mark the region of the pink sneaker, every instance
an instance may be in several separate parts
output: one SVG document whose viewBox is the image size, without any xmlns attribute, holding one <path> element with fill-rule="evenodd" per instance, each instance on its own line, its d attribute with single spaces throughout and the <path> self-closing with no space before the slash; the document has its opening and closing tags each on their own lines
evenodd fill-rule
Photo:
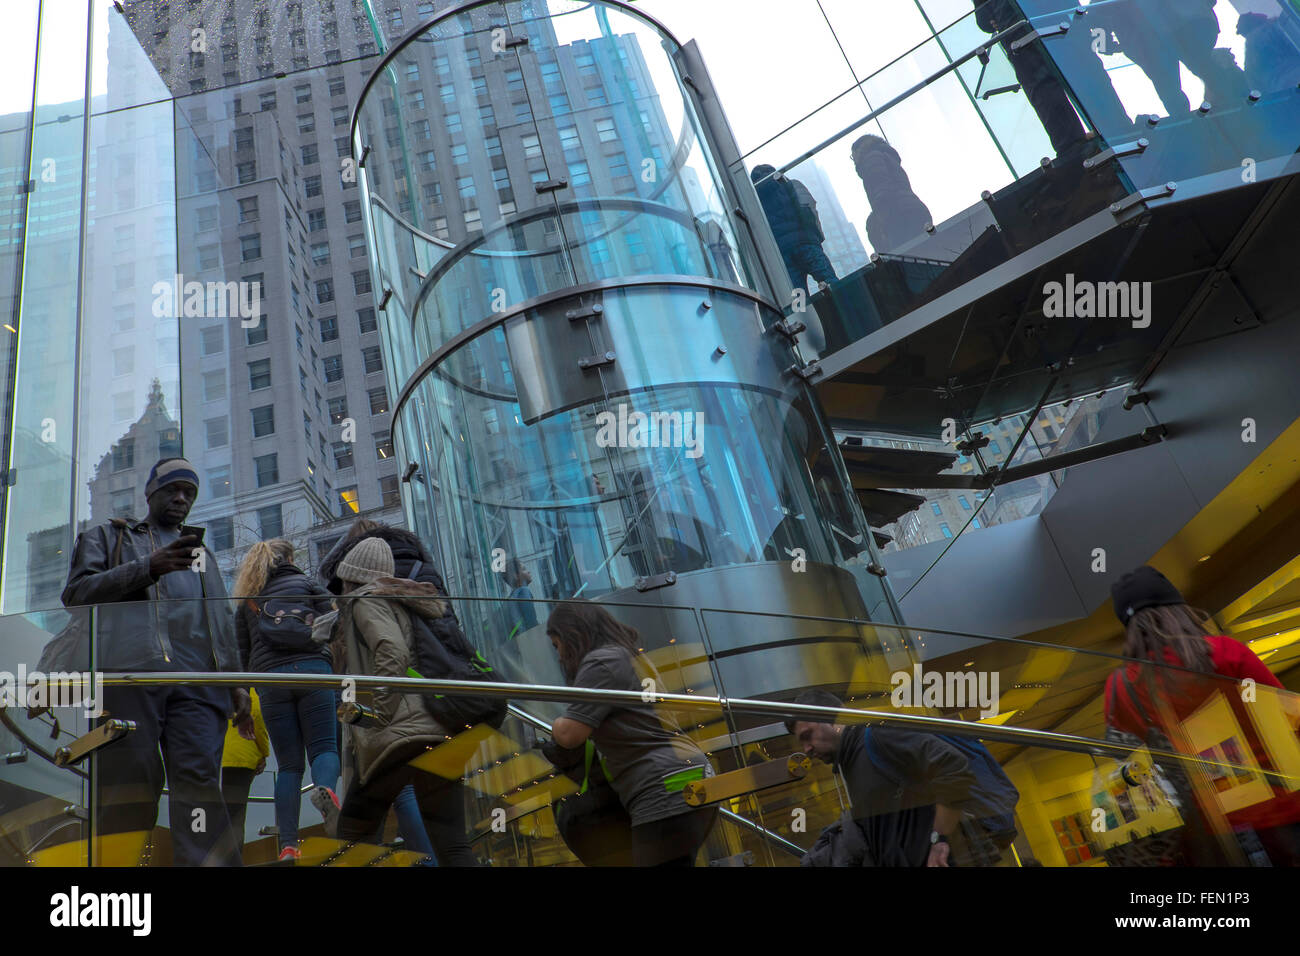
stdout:
<svg viewBox="0 0 1300 956">
<path fill-rule="evenodd" d="M 339 799 L 332 789 L 322 786 L 317 786 L 310 795 L 310 800 L 313 806 L 322 816 L 326 835 L 331 838 L 337 838 L 337 828 L 341 807 Z"/>
<path fill-rule="evenodd" d="M 287 860 L 292 861 L 300 860 L 302 855 L 300 850 L 295 846 L 287 846 L 279 853 L 278 861 L 283 862 Z"/>
</svg>

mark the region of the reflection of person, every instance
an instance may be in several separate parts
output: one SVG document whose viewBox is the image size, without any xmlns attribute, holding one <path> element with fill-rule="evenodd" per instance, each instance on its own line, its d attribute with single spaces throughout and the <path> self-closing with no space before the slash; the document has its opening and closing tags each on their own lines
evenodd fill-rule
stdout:
<svg viewBox="0 0 1300 956">
<path fill-rule="evenodd" d="M 1300 80 L 1300 53 L 1283 28 L 1282 17 L 1270 18 L 1258 13 L 1249 13 L 1239 16 L 1236 32 L 1245 39 L 1244 64 L 1250 83 L 1257 89 L 1266 92 L 1294 87 Z M 1300 15 L 1300 6 L 1295 12 Z"/>
<path fill-rule="evenodd" d="M 531 572 L 515 557 L 508 561 L 506 569 L 503 573 L 506 584 L 512 588 L 510 595 L 509 613 L 516 622 L 510 636 L 514 637 L 537 626 L 538 620 L 535 609 L 532 604 L 533 594 L 528 586 L 532 580 Z"/>
<path fill-rule="evenodd" d="M 965 755 L 935 735 L 901 730 L 888 726 L 848 725 L 793 719 L 786 721 L 787 730 L 795 736 L 803 753 L 831 764 L 843 774 L 853 810 L 853 821 L 862 832 L 851 831 L 852 840 L 861 846 L 861 866 L 943 867 L 950 866 L 950 838 L 957 836 L 961 819 L 960 805 L 966 801 L 975 778 Z M 796 697 L 795 704 L 843 709 L 843 702 L 827 691 L 813 690 Z M 887 760 L 897 773 L 876 766 L 875 759 Z M 897 781 L 899 777 L 907 784 L 904 790 Z"/>
<path fill-rule="evenodd" d="M 1215 0 L 1145 0 L 1144 4 L 1128 3 L 1108 6 L 1102 15 L 1120 41 L 1123 51 L 1149 78 L 1167 112 L 1172 116 L 1190 111 L 1192 106 L 1181 84 L 1180 62 L 1204 82 L 1206 100 L 1214 104 L 1243 100 L 1250 91 L 1250 85 L 1230 50 L 1216 47 L 1220 29 L 1214 10 Z"/>
<path fill-rule="evenodd" d="M 1188 606 L 1180 591 L 1157 569 L 1144 565 L 1122 575 L 1111 587 L 1114 611 L 1126 630 L 1122 656 L 1135 659 L 1110 674 L 1105 684 L 1104 703 L 1106 725 L 1134 738 L 1133 745 L 1146 744 L 1153 728 L 1178 743 L 1174 725 L 1188 718 L 1212 695 L 1223 690 L 1239 724 L 1248 734 L 1254 725 L 1238 692 L 1240 682 L 1248 679 L 1257 684 L 1281 689 L 1282 684 L 1248 646 L 1230 637 L 1214 634 L 1208 614 Z M 1253 827 L 1275 865 L 1300 865 L 1300 794 L 1286 793 L 1228 814 L 1232 827 Z M 1183 848 L 1193 864 L 1214 862 L 1213 849 L 1196 833 L 1188 832 Z M 1171 665 L 1179 669 L 1143 667 L 1139 660 Z M 1261 742 L 1250 749 L 1258 757 L 1266 757 L 1268 752 Z"/>
<path fill-rule="evenodd" d="M 1060 155 L 1085 138 L 1085 129 L 1060 78 L 1064 75 L 1100 132 L 1108 137 L 1132 130 L 1131 119 L 1118 96 L 1100 59 L 1091 46 L 1091 36 L 1087 30 L 1072 27 L 1064 36 L 1033 40 L 1013 50 L 1016 40 L 1033 35 L 1029 27 L 1000 43 L 1027 100 L 1042 124 L 1055 152 Z M 977 25 L 986 33 L 996 34 L 1027 18 L 1012 0 L 975 0 Z"/>
<path fill-rule="evenodd" d="M 824 236 L 814 199 L 803 183 L 778 174 L 772 165 L 759 165 L 751 172 L 755 188 L 782 255 L 791 283 L 791 290 L 806 290 L 809 275 L 821 285 L 836 279 L 833 268 L 822 247 Z"/>
<path fill-rule="evenodd" d="M 150 471 L 146 486 L 147 518 L 143 521 L 95 527 L 78 535 L 62 600 L 65 606 L 100 605 L 96 639 L 102 670 L 239 671 L 240 661 L 231 612 L 217 560 L 194 535 L 182 536 L 181 527 L 197 496 L 200 482 L 191 463 L 181 457 L 159 460 Z M 173 858 L 177 865 L 239 865 L 220 788 L 221 753 L 232 705 L 236 722 L 251 736 L 251 701 L 245 688 L 174 686 L 104 688 L 103 708 L 114 718 L 135 721 L 135 730 L 97 753 L 96 834 L 148 834 L 154 826 L 165 778 L 168 785 Z M 207 826 L 196 831 L 197 810 Z"/>
<path fill-rule="evenodd" d="M 882 138 L 868 134 L 857 139 L 851 146 L 852 160 L 863 185 L 872 210 L 866 224 L 868 238 L 877 254 L 891 252 L 923 233 L 933 220 L 927 207 L 913 191 L 908 176 L 902 167 L 900 155 Z"/>
</svg>

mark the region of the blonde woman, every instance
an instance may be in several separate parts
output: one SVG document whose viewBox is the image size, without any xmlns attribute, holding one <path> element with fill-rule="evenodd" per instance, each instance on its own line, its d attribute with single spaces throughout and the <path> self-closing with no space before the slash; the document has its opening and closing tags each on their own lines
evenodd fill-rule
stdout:
<svg viewBox="0 0 1300 956">
<path fill-rule="evenodd" d="M 328 647 L 313 640 L 313 621 L 330 610 L 329 594 L 293 564 L 294 548 L 288 540 L 276 539 L 254 544 L 240 565 L 234 589 L 238 602 L 236 632 L 243 668 L 248 671 L 301 674 L 330 674 L 332 670 Z M 315 790 L 310 798 L 325 820 L 327 833 L 336 825 L 339 802 L 335 792 L 340 769 L 335 692 L 327 688 L 266 688 L 261 693 L 261 706 L 277 764 L 275 806 L 281 861 L 301 856 L 297 847 L 302 777 L 309 757 Z"/>
</svg>

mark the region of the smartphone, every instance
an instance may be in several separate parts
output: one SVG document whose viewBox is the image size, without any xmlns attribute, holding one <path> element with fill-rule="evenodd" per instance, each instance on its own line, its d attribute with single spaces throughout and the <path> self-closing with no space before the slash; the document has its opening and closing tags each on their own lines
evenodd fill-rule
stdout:
<svg viewBox="0 0 1300 956">
<path fill-rule="evenodd" d="M 180 525 L 180 537 L 193 536 L 198 538 L 199 545 L 202 545 L 206 529 L 203 527 L 184 525 Z"/>
</svg>

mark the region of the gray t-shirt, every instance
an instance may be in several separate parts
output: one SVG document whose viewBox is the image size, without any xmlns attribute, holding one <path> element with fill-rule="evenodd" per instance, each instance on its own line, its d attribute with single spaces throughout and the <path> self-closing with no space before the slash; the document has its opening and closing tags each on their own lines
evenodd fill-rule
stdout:
<svg viewBox="0 0 1300 956">
<path fill-rule="evenodd" d="M 595 701 L 571 704 L 564 716 L 593 728 L 592 740 L 612 775 L 612 785 L 636 825 L 695 810 L 683 799 L 682 788 L 688 780 L 712 773 L 705 755 L 668 714 L 660 714 L 653 704 L 606 704 Z M 605 645 L 590 652 L 581 663 L 573 683 L 575 687 L 641 691 L 643 687 L 631 653 L 618 645 Z"/>
</svg>

